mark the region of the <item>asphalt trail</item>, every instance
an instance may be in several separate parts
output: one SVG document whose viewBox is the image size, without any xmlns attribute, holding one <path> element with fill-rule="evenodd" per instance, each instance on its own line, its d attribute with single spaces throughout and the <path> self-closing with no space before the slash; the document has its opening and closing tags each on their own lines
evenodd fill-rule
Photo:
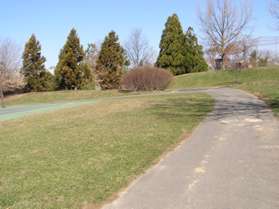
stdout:
<svg viewBox="0 0 279 209">
<path fill-rule="evenodd" d="M 228 88 L 218 88 L 220 89 L 194 90 L 194 92 L 206 92 L 214 97 L 216 101 L 215 109 L 201 125 L 194 131 L 193 135 L 151 169 L 132 183 L 126 190 L 122 192 L 116 200 L 104 206 L 103 209 L 279 209 L 279 125 L 278 121 L 264 102 L 245 92 Z M 193 92 L 192 90 L 177 90 L 181 92 Z"/>
</svg>

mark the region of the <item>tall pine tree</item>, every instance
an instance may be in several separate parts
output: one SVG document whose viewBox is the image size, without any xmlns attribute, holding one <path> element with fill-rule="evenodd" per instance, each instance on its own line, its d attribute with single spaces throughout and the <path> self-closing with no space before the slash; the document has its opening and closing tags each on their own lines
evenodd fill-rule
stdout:
<svg viewBox="0 0 279 209">
<path fill-rule="evenodd" d="M 96 69 L 97 77 L 98 82 L 101 88 L 105 90 L 108 89 L 115 89 L 119 88 L 121 78 L 126 61 L 124 50 L 120 45 L 118 37 L 114 31 L 112 31 L 106 36 L 104 41 L 102 44 L 100 52 L 98 57 Z"/>
<path fill-rule="evenodd" d="M 184 56 L 183 52 L 184 48 L 183 49 L 184 37 L 183 29 L 182 27 L 178 17 L 175 13 L 173 15 L 169 17 L 165 25 L 165 28 L 162 35 L 160 45 L 160 51 L 156 64 L 159 67 L 171 70 L 175 75 L 181 74 L 181 72 L 183 69 Z"/>
<path fill-rule="evenodd" d="M 178 75 L 187 73 L 205 71 L 208 67 L 206 62 L 203 56 L 202 46 L 198 44 L 198 40 L 191 27 L 189 27 L 185 34 L 179 20 L 178 16 L 175 14 L 170 16 L 165 24 L 165 28 L 163 32 L 160 44 L 160 53 L 157 60 L 156 65 L 159 67 L 171 70 L 174 75 Z"/>
<path fill-rule="evenodd" d="M 25 87 L 27 91 L 42 91 L 53 90 L 54 86 L 53 81 L 53 76 L 45 69 L 45 65 L 44 64 L 46 60 L 44 56 L 41 55 L 41 46 L 35 35 L 33 34 L 25 45 L 25 47 L 24 52 L 22 57 L 23 61 L 23 65 L 21 71 L 22 75 L 23 74 L 26 85 Z"/>
<path fill-rule="evenodd" d="M 208 66 L 204 58 L 203 49 L 203 48 L 200 44 L 199 46 L 198 40 L 194 32 L 192 27 L 189 27 L 185 34 L 184 45 L 184 64 L 183 62 L 184 69 L 182 73 L 186 73 L 199 72 L 206 71 L 208 68 Z"/>
<path fill-rule="evenodd" d="M 55 70 L 55 74 L 57 82 L 59 89 L 81 89 L 93 82 L 93 78 L 92 73 L 89 66 L 84 62 L 85 54 L 82 46 L 81 46 L 79 38 L 75 29 L 72 29 L 69 34 L 66 42 L 60 53 L 59 57 L 59 61 L 57 65 Z"/>
</svg>

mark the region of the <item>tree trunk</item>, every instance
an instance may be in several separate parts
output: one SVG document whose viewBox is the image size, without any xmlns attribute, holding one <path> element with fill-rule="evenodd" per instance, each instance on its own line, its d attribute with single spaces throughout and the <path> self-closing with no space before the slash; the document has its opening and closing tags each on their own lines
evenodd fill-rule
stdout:
<svg viewBox="0 0 279 209">
<path fill-rule="evenodd" d="M 222 59 L 221 64 L 221 70 L 225 70 L 225 54 L 222 54 L 221 59 Z"/>
<path fill-rule="evenodd" d="M 3 87 L 1 83 L 0 86 L 0 93 L 1 107 L 4 108 L 5 108 L 4 100 L 4 96 Z"/>
</svg>

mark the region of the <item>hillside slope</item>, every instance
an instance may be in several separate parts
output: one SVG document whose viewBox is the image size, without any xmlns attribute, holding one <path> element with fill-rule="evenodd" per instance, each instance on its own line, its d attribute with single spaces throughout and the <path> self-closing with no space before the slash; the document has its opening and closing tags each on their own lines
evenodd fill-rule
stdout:
<svg viewBox="0 0 279 209">
<path fill-rule="evenodd" d="M 263 68 L 247 70 L 239 71 L 208 72 L 192 74 L 185 75 L 181 76 L 177 76 L 174 81 L 170 88 L 172 89 L 185 88 L 211 87 L 225 86 L 229 86 L 242 89 L 250 92 L 256 95 L 266 101 L 271 107 L 278 116 L 279 114 L 279 67 L 272 67 L 268 68 Z"/>
</svg>

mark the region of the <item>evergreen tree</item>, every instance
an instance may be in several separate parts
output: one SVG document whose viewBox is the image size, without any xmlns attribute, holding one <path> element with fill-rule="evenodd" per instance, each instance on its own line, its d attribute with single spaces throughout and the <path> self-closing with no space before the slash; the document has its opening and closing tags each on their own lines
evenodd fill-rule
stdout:
<svg viewBox="0 0 279 209">
<path fill-rule="evenodd" d="M 194 32 L 192 27 L 189 27 L 185 34 L 184 45 L 184 55 L 183 72 L 180 73 L 185 73 L 200 72 L 205 71 L 209 68 L 204 58 L 203 52 L 203 48 L 200 44 L 199 46 L 198 40 Z"/>
<path fill-rule="evenodd" d="M 120 82 L 123 72 L 124 68 L 127 63 L 126 58 L 124 51 L 119 42 L 119 41 L 118 37 L 114 31 L 112 31 L 106 36 L 104 41 L 102 44 L 100 52 L 98 57 L 96 69 L 97 77 L 99 84 L 102 89 L 114 89 L 119 88 Z"/>
<path fill-rule="evenodd" d="M 175 75 L 180 74 L 183 69 L 184 56 L 183 51 L 184 36 L 183 29 L 180 23 L 178 16 L 174 13 L 173 15 L 169 17 L 165 25 L 165 28 L 162 35 L 160 45 L 160 51 L 156 64 L 159 67 L 167 69 L 170 69 Z"/>
<path fill-rule="evenodd" d="M 252 64 L 252 67 L 256 67 L 258 63 L 258 54 L 257 50 L 253 50 L 250 55 L 249 62 L 251 66 Z"/>
<path fill-rule="evenodd" d="M 55 72 L 57 82 L 59 89 L 81 89 L 88 85 L 92 82 L 93 76 L 92 78 L 92 73 L 89 66 L 84 62 L 85 54 L 82 46 L 81 46 L 79 38 L 75 29 L 72 29 L 69 34 L 66 42 L 60 53 L 59 57 L 59 61 L 56 67 Z"/>
<path fill-rule="evenodd" d="M 22 57 L 23 59 L 23 64 L 22 69 L 21 71 L 24 76 L 24 77 L 26 84 L 25 88 L 29 91 L 42 91 L 53 90 L 53 76 L 45 69 L 45 65 L 44 64 L 46 60 L 41 54 L 41 46 L 39 42 L 36 38 L 34 34 L 33 34 L 25 45 L 25 47 L 24 52 Z"/>
</svg>

